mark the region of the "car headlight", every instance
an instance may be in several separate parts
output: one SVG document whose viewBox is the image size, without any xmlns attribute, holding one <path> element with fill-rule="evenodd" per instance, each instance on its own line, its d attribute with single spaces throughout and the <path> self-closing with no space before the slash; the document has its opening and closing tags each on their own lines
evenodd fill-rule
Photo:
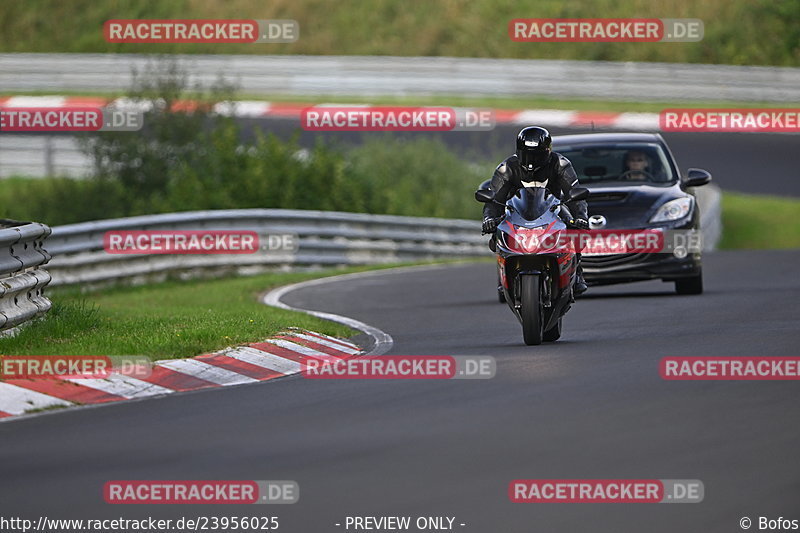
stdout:
<svg viewBox="0 0 800 533">
<path fill-rule="evenodd" d="M 669 201 L 662 205 L 650 220 L 650 222 L 665 222 L 678 220 L 687 216 L 691 210 L 693 202 L 693 197 L 685 197 Z"/>
</svg>

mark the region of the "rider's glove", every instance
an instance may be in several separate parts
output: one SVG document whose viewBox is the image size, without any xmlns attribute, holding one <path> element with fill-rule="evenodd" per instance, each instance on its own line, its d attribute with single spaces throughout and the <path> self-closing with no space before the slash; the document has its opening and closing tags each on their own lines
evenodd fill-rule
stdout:
<svg viewBox="0 0 800 533">
<path fill-rule="evenodd" d="M 570 225 L 577 229 L 579 229 L 584 230 L 589 229 L 589 224 L 587 220 L 580 218 L 576 218 L 578 219 L 573 219 L 570 221 Z"/>
<path fill-rule="evenodd" d="M 491 234 L 495 232 L 500 221 L 501 221 L 502 217 L 485 217 L 483 221 L 482 228 L 482 234 Z"/>
</svg>

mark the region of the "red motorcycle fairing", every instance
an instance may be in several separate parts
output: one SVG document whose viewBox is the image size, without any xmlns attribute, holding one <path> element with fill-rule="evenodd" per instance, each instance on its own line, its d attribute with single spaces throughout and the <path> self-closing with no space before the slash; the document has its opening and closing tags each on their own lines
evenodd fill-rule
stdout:
<svg viewBox="0 0 800 533">
<path fill-rule="evenodd" d="M 509 287 L 507 278 L 506 273 L 505 264 L 506 262 L 504 257 L 500 255 L 496 255 L 497 262 L 501 285 L 503 288 L 508 289 Z"/>
</svg>

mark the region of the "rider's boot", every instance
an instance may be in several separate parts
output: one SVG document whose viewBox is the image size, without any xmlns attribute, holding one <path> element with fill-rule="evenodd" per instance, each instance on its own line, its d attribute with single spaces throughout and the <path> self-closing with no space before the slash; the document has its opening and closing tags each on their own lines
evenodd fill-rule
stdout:
<svg viewBox="0 0 800 533">
<path fill-rule="evenodd" d="M 573 290 L 575 296 L 580 296 L 588 290 L 588 286 L 584 279 L 583 274 L 582 266 L 580 264 L 580 255 L 578 261 L 575 284 Z"/>
</svg>

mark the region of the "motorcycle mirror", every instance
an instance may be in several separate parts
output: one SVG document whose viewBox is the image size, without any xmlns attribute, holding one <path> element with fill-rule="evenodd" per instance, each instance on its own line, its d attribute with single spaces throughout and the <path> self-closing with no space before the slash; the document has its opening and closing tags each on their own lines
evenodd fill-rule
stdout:
<svg viewBox="0 0 800 533">
<path fill-rule="evenodd" d="M 589 189 L 584 187 L 575 187 L 570 190 L 566 195 L 562 203 L 585 200 L 589 197 Z"/>
<path fill-rule="evenodd" d="M 485 203 L 489 203 L 494 202 L 494 193 L 489 189 L 480 189 L 475 192 L 475 199 L 479 202 Z"/>
</svg>

